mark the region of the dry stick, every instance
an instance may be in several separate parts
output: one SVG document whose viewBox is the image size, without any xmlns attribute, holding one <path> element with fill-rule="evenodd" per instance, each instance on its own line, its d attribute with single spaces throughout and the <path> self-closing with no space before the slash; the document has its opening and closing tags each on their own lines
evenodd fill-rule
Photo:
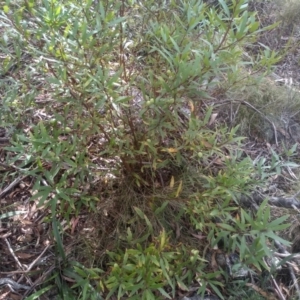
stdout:
<svg viewBox="0 0 300 300">
<path fill-rule="evenodd" d="M 46 247 L 36 259 L 30 264 L 26 270 L 26 272 L 28 272 L 34 267 L 37 262 L 41 257 L 48 249 L 50 246 L 50 244 L 46 246 Z"/>
<path fill-rule="evenodd" d="M 292 254 L 287 251 L 285 251 L 285 253 L 274 252 L 272 253 L 276 256 L 285 258 L 291 256 L 291 258 L 300 258 L 300 254 Z"/>
<path fill-rule="evenodd" d="M 300 300 L 300 288 L 295 275 L 293 268 L 288 264 L 288 268 L 293 281 L 293 283 L 297 292 L 298 298 Z M 283 246 L 277 241 L 275 241 L 275 244 L 279 251 L 285 254 L 287 252 Z"/>
<path fill-rule="evenodd" d="M 6 243 L 8 247 L 9 251 L 20 268 L 23 270 L 23 266 L 22 265 L 18 259 L 10 245 L 8 240 L 6 239 L 8 238 L 4 238 L 4 240 Z"/>
<path fill-rule="evenodd" d="M 271 279 L 275 287 L 277 292 L 280 299 L 281 300 L 286 300 L 279 287 L 273 275 L 269 275 L 271 276 Z"/>
<path fill-rule="evenodd" d="M 14 253 L 13 250 L 10 245 L 7 239 L 6 238 L 4 239 L 7 245 L 10 252 L 15 260 L 19 266 L 24 272 L 23 273 L 19 279 L 18 282 L 19 282 L 25 277 L 27 281 L 28 282 L 29 282 L 31 286 L 34 285 L 30 278 L 28 278 L 28 277 L 24 275 L 29 272 L 34 265 L 36 264 L 39 259 L 45 252 L 50 246 L 49 244 L 36 259 L 30 264 L 26 270 L 25 271 L 22 265 Z M 30 290 L 33 290 L 34 288 L 34 286 L 30 288 Z M 27 290 L 29 290 L 29 287 L 28 288 Z"/>
<path fill-rule="evenodd" d="M 289 166 L 287 166 L 287 170 L 289 174 L 293 179 L 298 180 L 297 176 L 296 176 Z"/>
<path fill-rule="evenodd" d="M 274 285 L 279 296 L 281 300 L 286 300 L 286 299 L 282 293 L 273 275 L 269 275 L 271 276 L 271 279 Z"/>
<path fill-rule="evenodd" d="M 28 273 L 30 270 L 36 263 L 43 254 L 48 249 L 50 245 L 48 245 L 36 259 L 30 264 L 26 270 Z M 30 289 L 33 290 L 34 290 L 35 286 L 29 278 L 29 281 L 31 285 L 32 287 L 32 285 L 34 286 Z M 18 281 L 20 281 L 24 278 L 26 273 L 23 273 Z M 26 278 L 27 280 L 27 277 Z"/>
<path fill-rule="evenodd" d="M 25 176 L 20 176 L 18 177 L 5 188 L 0 192 L 0 199 L 4 197 L 3 196 L 7 193 L 17 185 L 23 180 L 27 177 L 27 175 Z"/>
<path fill-rule="evenodd" d="M 8 242 L 7 238 L 4 238 L 4 240 L 6 243 L 11 254 L 18 265 L 21 269 L 22 270 L 24 270 L 24 268 L 18 259 L 10 245 L 9 240 Z M 29 282 L 32 286 L 32 282 L 31 279 L 26 276 L 23 275 L 25 274 L 23 274 L 18 281 L 19 282 L 25 277 L 28 283 Z"/>
<path fill-rule="evenodd" d="M 273 283 L 275 287 L 277 293 L 280 298 L 280 300 L 286 300 L 285 296 L 282 293 L 273 275 L 270 273 L 271 280 Z M 263 260 L 265 264 L 266 266 L 267 264 L 264 258 L 263 259 Z"/>
<path fill-rule="evenodd" d="M 298 282 L 293 269 L 291 265 L 288 265 L 288 268 L 294 284 L 296 291 L 297 291 L 298 299 L 300 299 L 300 290 Z"/>
<path fill-rule="evenodd" d="M 24 294 L 22 300 L 26 299 L 26 296 L 30 293 L 39 285 L 40 285 L 47 275 L 53 271 L 54 268 L 55 270 L 55 266 L 51 266 L 43 275 L 36 280 L 30 290 L 29 288 Z"/>
<path fill-rule="evenodd" d="M 295 198 L 300 195 L 300 190 L 292 197 Z"/>
</svg>

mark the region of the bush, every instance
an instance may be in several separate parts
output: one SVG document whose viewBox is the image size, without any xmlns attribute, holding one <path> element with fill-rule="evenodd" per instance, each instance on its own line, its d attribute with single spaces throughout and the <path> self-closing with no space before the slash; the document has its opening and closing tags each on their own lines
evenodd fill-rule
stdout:
<svg viewBox="0 0 300 300">
<path fill-rule="evenodd" d="M 0 44 L 6 56 L 2 63 L 3 73 L 11 84 L 4 86 L 1 120 L 4 125 L 15 128 L 12 145 L 6 149 L 14 153 L 9 162 L 21 161 L 20 171 L 33 177 L 35 182 L 33 199 L 38 199 L 39 205 L 50 208 L 54 220 L 57 216 L 67 218 L 85 209 L 95 212 L 99 206 L 106 203 L 103 194 L 97 191 L 97 185 L 112 182 L 113 189 L 108 189 L 108 195 L 120 187 L 128 186 L 131 194 L 126 196 L 121 192 L 108 198 L 124 220 L 122 226 L 132 228 L 137 220 L 129 222 L 136 205 L 147 222 L 147 226 L 152 223 L 163 224 L 170 229 L 174 215 L 168 213 L 166 207 L 176 215 L 177 220 L 206 234 L 209 242 L 214 245 L 224 238 L 228 239 L 227 249 L 233 251 L 238 248 L 241 254 L 241 259 L 258 267 L 268 250 L 264 244 L 265 240 L 277 238 L 270 231 L 279 224 L 272 224 L 265 235 L 261 235 L 266 229 L 259 223 L 267 221 L 260 212 L 255 219 L 239 208 L 238 200 L 240 195 L 248 192 L 259 183 L 255 177 L 255 170 L 250 159 L 243 157 L 240 149 L 242 138 L 236 136 L 237 128 L 213 127 L 213 106 L 208 106 L 208 100 L 216 99 L 240 81 L 240 76 L 248 69 L 268 71 L 277 60 L 276 54 L 267 49 L 245 60 L 243 48 L 254 41 L 261 30 L 254 14 L 247 11 L 247 0 L 233 1 L 231 7 L 220 1 L 223 10 L 210 7 L 198 0 L 161 2 L 153 1 L 71 1 L 41 1 L 38 6 L 32 1 L 6 1 L 1 17 L 7 28 Z M 118 290 L 118 299 L 123 295 L 158 299 L 155 290 L 167 297 L 166 285 L 170 287 L 174 296 L 175 285 L 183 286 L 190 284 L 194 275 L 190 270 L 186 283 L 181 279 L 180 268 L 172 267 L 175 261 L 185 259 L 166 237 L 168 230 L 159 236 L 158 225 L 141 242 L 126 250 L 124 246 L 109 253 L 108 276 L 102 280 L 104 288 L 111 295 Z M 202 271 L 198 277 L 203 283 L 201 292 L 205 292 L 205 280 L 220 295 L 214 275 Z M 154 243 L 148 244 L 148 239 L 157 238 L 161 242 L 167 243 L 165 252 Z M 256 242 L 248 249 L 245 233 Z M 248 257 L 253 250 L 260 254 L 253 260 Z M 190 254 L 194 247 L 187 243 L 185 251 Z M 142 260 L 144 269 L 140 274 L 137 268 Z M 197 254 L 196 258 L 204 269 L 203 259 Z M 143 271 L 153 269 L 150 277 Z M 235 218 L 236 214 L 241 214 L 241 221 Z M 123 285 L 116 279 L 123 277 Z M 18 130 L 25 125 L 29 130 Z M 142 234 L 136 230 L 136 238 Z M 222 222 L 214 223 L 219 218 Z"/>
</svg>

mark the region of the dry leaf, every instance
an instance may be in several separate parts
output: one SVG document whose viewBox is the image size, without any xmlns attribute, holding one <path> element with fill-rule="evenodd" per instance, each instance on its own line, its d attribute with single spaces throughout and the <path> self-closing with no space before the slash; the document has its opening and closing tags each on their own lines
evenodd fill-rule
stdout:
<svg viewBox="0 0 300 300">
<path fill-rule="evenodd" d="M 206 236 L 205 236 L 201 234 L 193 234 L 192 232 L 192 236 L 194 236 L 196 238 L 200 240 L 206 239 Z"/>
<path fill-rule="evenodd" d="M 177 189 L 175 197 L 177 198 L 182 190 L 182 180 L 181 180 Z"/>
<path fill-rule="evenodd" d="M 22 252 L 17 252 L 16 254 L 18 258 L 23 259 L 27 259 L 35 256 L 35 254 L 26 253 Z"/>
<path fill-rule="evenodd" d="M 71 235 L 73 235 L 75 231 L 75 229 L 78 223 L 79 219 L 79 217 L 75 218 L 77 219 L 72 219 L 71 223 L 72 223 Z"/>
<path fill-rule="evenodd" d="M 213 147 L 209 142 L 205 140 L 201 140 L 201 145 L 202 145 L 207 148 L 210 149 L 214 148 Z"/>
<path fill-rule="evenodd" d="M 217 116 L 218 116 L 218 113 L 213 113 L 211 116 L 210 120 L 208 124 L 208 125 L 212 125 L 215 121 Z"/>
<path fill-rule="evenodd" d="M 169 148 L 166 150 L 170 153 L 176 153 L 179 151 L 175 148 Z"/>
<path fill-rule="evenodd" d="M 188 101 L 191 113 L 195 112 L 194 111 L 194 105 L 193 101 L 190 100 Z"/>
<path fill-rule="evenodd" d="M 220 158 L 216 158 L 213 162 L 214 164 L 219 165 L 223 165 L 223 160 Z"/>
<path fill-rule="evenodd" d="M 171 178 L 170 185 L 171 190 L 174 186 L 174 181 L 175 183 L 174 176 L 172 176 Z"/>
</svg>

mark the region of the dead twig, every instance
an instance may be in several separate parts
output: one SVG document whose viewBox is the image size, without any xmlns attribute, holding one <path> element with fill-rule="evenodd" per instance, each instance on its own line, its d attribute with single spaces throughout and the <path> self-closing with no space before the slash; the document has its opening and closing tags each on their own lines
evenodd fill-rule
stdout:
<svg viewBox="0 0 300 300">
<path fill-rule="evenodd" d="M 16 186 L 23 180 L 27 177 L 27 175 L 25 176 L 20 176 L 18 177 L 5 188 L 0 192 L 0 199 L 4 197 L 4 195 L 5 195 Z"/>
<path fill-rule="evenodd" d="M 17 257 L 14 252 L 10 245 L 9 240 L 8 242 L 7 238 L 4 238 L 4 240 L 6 243 L 9 251 L 18 265 L 22 270 L 24 270 L 23 267 L 23 265 L 22 265 Z"/>
<path fill-rule="evenodd" d="M 45 247 L 45 248 L 37 258 L 30 264 L 26 270 L 26 272 L 29 272 L 35 265 L 42 256 L 48 249 L 50 246 L 50 244 Z"/>
<path fill-rule="evenodd" d="M 9 241 L 5 238 L 4 240 L 6 243 L 9 251 L 17 264 L 20 268 L 21 270 L 25 270 L 24 269 L 23 265 L 22 265 L 17 257 L 14 252 L 10 245 Z M 18 281 L 18 283 L 25 277 L 28 283 L 32 285 L 32 283 L 31 279 L 26 276 L 23 274 Z"/>
<path fill-rule="evenodd" d="M 288 267 L 291 277 L 293 281 L 293 286 L 294 284 L 297 294 L 299 300 L 300 298 L 300 289 L 297 278 L 296 277 L 293 269 L 291 265 L 288 265 Z"/>
<path fill-rule="evenodd" d="M 288 266 L 289 272 L 293 281 L 293 284 L 296 290 L 298 298 L 300 300 L 300 288 L 296 277 L 293 269 L 291 265 L 289 263 Z M 275 241 L 275 245 L 279 251 L 280 252 L 284 254 L 286 254 L 288 253 L 282 245 L 277 241 Z"/>
<path fill-rule="evenodd" d="M 34 282 L 32 287 L 25 292 L 22 298 L 23 299 L 21 300 L 26 299 L 27 295 L 31 293 L 38 285 L 42 284 L 45 279 L 55 268 L 55 266 L 51 266 L 43 275 Z"/>
</svg>

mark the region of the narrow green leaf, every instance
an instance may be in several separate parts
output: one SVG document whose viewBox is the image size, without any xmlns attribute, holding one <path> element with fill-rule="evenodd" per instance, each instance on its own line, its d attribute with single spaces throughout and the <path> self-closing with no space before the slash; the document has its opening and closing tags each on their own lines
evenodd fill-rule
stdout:
<svg viewBox="0 0 300 300">
<path fill-rule="evenodd" d="M 285 221 L 290 217 L 287 215 L 283 215 L 285 216 L 282 216 L 274 220 L 268 224 L 268 228 L 269 228 L 274 231 L 280 230 L 283 229 L 290 227 L 291 224 L 281 224 Z"/>
<path fill-rule="evenodd" d="M 230 17 L 230 12 L 228 7 L 225 1 L 223 0 L 218 0 L 222 7 L 227 17 Z"/>
<path fill-rule="evenodd" d="M 46 287 L 39 290 L 33 294 L 28 297 L 25 298 L 28 300 L 33 300 L 40 299 L 40 295 L 41 296 L 48 291 L 53 288 L 53 285 L 50 285 Z"/>
<path fill-rule="evenodd" d="M 218 227 L 220 227 L 229 231 L 234 232 L 236 231 L 236 229 L 230 225 L 222 223 L 218 223 Z"/>
<path fill-rule="evenodd" d="M 169 299 L 173 299 L 172 298 L 163 288 L 158 288 L 158 291 L 165 297 Z"/>
<path fill-rule="evenodd" d="M 55 217 L 53 217 L 52 224 L 53 233 L 56 243 L 58 250 L 58 251 L 60 255 L 63 260 L 63 262 L 66 258 L 65 251 L 64 253 L 63 243 L 61 238 L 60 231 L 61 230 L 62 230 L 61 226 Z M 60 227 L 60 230 L 59 229 Z"/>
</svg>

